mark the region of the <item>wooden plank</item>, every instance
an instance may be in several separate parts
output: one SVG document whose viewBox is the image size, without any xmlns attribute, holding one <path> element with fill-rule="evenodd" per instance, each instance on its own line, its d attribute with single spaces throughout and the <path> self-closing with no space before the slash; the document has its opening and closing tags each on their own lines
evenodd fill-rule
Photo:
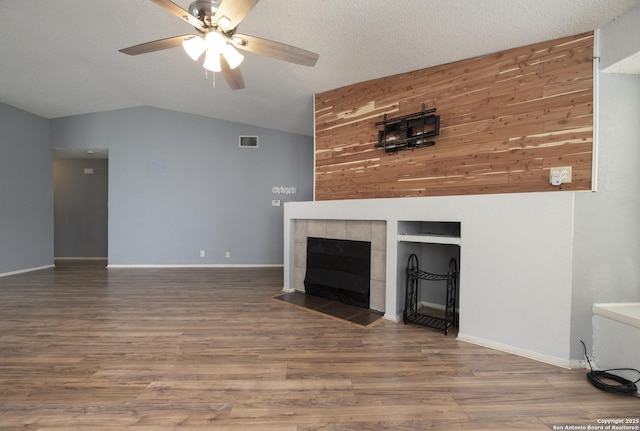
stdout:
<svg viewBox="0 0 640 431">
<path fill-rule="evenodd" d="M 564 190 L 590 189 L 593 133 L 593 79 L 592 75 L 593 33 L 586 33 L 448 64 L 377 79 L 333 90 L 316 95 L 316 199 L 333 199 L 543 191 L 556 190 L 549 186 L 548 167 L 573 165 L 575 182 L 563 185 Z M 394 154 L 386 154 L 376 147 L 378 129 L 375 124 L 385 113 L 391 116 L 406 115 L 418 111 L 423 103 L 436 109 L 441 118 L 441 129 L 435 146 Z"/>
</svg>

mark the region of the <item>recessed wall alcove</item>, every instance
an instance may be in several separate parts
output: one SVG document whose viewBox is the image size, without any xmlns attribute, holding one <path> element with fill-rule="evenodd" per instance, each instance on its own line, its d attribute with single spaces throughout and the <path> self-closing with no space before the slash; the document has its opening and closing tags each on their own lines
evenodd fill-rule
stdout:
<svg viewBox="0 0 640 431">
<path fill-rule="evenodd" d="M 294 220 L 294 262 L 295 272 L 294 289 L 301 292 L 305 292 L 304 282 L 305 278 L 307 250 L 307 237 L 364 241 L 371 242 L 371 264 L 370 297 L 369 309 L 385 312 L 386 258 L 386 221 L 352 220 Z"/>
</svg>

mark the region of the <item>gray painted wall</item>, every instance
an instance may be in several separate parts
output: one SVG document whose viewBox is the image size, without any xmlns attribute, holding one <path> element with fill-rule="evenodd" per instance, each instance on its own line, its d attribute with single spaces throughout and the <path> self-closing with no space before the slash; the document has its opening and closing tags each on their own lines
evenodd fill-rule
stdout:
<svg viewBox="0 0 640 431">
<path fill-rule="evenodd" d="M 108 190 L 108 161 L 104 159 L 56 159 L 54 163 L 53 177 L 54 181 L 54 257 L 88 258 L 107 257 L 108 214 L 107 210 Z M 85 168 L 93 169 L 93 174 L 89 175 L 84 173 Z"/>
<path fill-rule="evenodd" d="M 598 171 L 598 192 L 576 193 L 575 208 L 573 281 L 571 331 L 571 358 L 585 359 L 580 339 L 591 347 L 592 333 L 592 304 L 599 302 L 621 302 L 640 301 L 640 171 L 640 88 L 640 75 L 628 75 L 600 73 L 600 105 Z"/>
<path fill-rule="evenodd" d="M 311 200 L 313 183 L 313 138 L 220 120 L 147 107 L 139 107 L 51 120 L 50 146 L 56 148 L 109 148 L 109 265 L 270 265 L 283 263 L 283 207 L 271 207 L 271 200 Z M 238 148 L 239 135 L 259 135 L 259 147 L 255 149 Z M 297 191 L 296 195 L 277 195 L 272 192 L 273 186 L 295 186 Z M 205 250 L 205 258 L 199 257 L 200 250 Z M 231 258 L 224 257 L 229 250 Z"/>
<path fill-rule="evenodd" d="M 49 122 L 45 119 L 0 103 L 0 274 L 27 269 L 37 268 L 53 264 L 53 193 L 52 180 L 53 158 L 52 152 L 48 148 L 48 130 Z"/>
</svg>

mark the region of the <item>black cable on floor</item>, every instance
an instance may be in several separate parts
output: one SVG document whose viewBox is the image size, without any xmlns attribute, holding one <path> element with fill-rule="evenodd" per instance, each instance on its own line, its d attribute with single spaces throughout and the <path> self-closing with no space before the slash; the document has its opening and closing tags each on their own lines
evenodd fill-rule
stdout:
<svg viewBox="0 0 640 431">
<path fill-rule="evenodd" d="M 613 371 L 630 371 L 638 373 L 640 375 L 640 371 L 632 368 L 619 368 L 603 370 L 598 371 L 593 369 L 590 358 L 587 353 L 587 349 L 585 343 L 581 340 L 582 346 L 583 344 L 586 359 L 589 365 L 590 371 L 587 375 L 587 378 L 593 386 L 601 390 L 613 393 L 626 395 L 637 396 L 636 394 L 638 390 L 636 384 L 636 383 L 640 382 L 640 377 L 636 380 L 632 381 L 617 375 L 610 373 Z M 620 384 L 611 384 L 604 381 L 604 380 L 616 382 Z"/>
</svg>

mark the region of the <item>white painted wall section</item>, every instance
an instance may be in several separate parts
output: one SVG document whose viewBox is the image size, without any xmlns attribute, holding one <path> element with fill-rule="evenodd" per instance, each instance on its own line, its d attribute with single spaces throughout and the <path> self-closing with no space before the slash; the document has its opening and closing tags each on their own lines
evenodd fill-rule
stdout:
<svg viewBox="0 0 640 431">
<path fill-rule="evenodd" d="M 569 339 L 570 335 L 574 204 L 574 193 L 570 192 L 513 194 L 306 202 L 290 202 L 285 204 L 285 261 L 284 288 L 290 290 L 293 277 L 293 238 L 290 232 L 293 219 L 385 220 L 387 224 L 387 264 L 385 318 L 398 321 L 404 305 L 403 267 L 398 260 L 398 221 L 448 221 L 461 222 L 460 276 L 460 318 L 459 339 L 507 351 L 562 366 L 569 367 Z"/>
</svg>

